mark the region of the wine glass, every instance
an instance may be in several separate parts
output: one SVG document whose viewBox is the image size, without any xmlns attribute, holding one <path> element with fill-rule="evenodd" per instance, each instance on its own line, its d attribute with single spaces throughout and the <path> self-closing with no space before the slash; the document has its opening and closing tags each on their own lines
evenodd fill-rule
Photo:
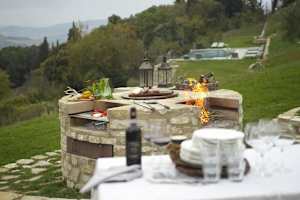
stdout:
<svg viewBox="0 0 300 200">
<path fill-rule="evenodd" d="M 259 154 L 260 158 L 260 163 L 258 168 L 257 169 L 259 173 L 263 178 L 267 175 L 265 165 L 265 154 L 272 148 L 273 144 L 272 138 L 268 136 L 267 132 L 262 125 L 264 122 L 256 123 L 248 123 L 245 128 L 246 138 L 246 143 L 249 145 Z"/>
<path fill-rule="evenodd" d="M 286 148 L 294 144 L 296 140 L 296 131 L 294 126 L 290 124 L 287 124 L 283 125 L 282 123 L 282 127 L 281 134 L 278 140 L 276 141 L 275 146 L 279 148 L 281 155 L 281 157 L 279 167 L 279 173 L 285 173 L 289 172 L 289 169 L 286 168 L 284 160 L 285 156 L 284 157 L 284 152 Z"/>
<path fill-rule="evenodd" d="M 159 155 L 163 154 L 164 152 L 164 148 L 170 141 L 170 133 L 171 133 L 170 129 L 170 125 L 167 125 L 162 121 L 158 123 L 153 128 L 153 134 L 150 140 L 154 145 L 155 147 L 155 144 L 157 148 L 156 154 Z"/>
<path fill-rule="evenodd" d="M 163 154 L 165 150 L 164 148 L 170 141 L 170 126 L 165 124 L 167 123 L 166 122 L 162 120 L 157 120 L 159 121 L 152 120 L 151 123 L 150 127 L 151 132 L 150 141 L 152 145 L 152 161 L 154 176 L 158 174 L 169 174 L 169 168 L 170 166 L 165 167 L 165 163 L 158 154 L 159 155 Z"/>
</svg>

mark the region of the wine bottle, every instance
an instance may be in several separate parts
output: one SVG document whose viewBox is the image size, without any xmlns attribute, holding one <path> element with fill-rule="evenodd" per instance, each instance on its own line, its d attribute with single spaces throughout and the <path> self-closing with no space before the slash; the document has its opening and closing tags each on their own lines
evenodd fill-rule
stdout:
<svg viewBox="0 0 300 200">
<path fill-rule="evenodd" d="M 141 137 L 141 130 L 137 125 L 136 118 L 137 120 L 137 111 L 135 107 L 132 107 L 130 110 L 130 124 L 126 131 L 126 158 L 127 166 L 138 164 L 136 165 L 141 165 L 142 148 Z"/>
</svg>

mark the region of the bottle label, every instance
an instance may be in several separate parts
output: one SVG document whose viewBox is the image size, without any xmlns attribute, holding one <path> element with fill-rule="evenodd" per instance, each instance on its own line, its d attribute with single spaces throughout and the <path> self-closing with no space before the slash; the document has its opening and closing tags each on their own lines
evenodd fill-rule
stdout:
<svg viewBox="0 0 300 200">
<path fill-rule="evenodd" d="M 130 142 L 130 140 L 127 144 L 127 159 L 134 163 L 139 164 L 141 157 L 141 144 L 138 142 Z"/>
</svg>

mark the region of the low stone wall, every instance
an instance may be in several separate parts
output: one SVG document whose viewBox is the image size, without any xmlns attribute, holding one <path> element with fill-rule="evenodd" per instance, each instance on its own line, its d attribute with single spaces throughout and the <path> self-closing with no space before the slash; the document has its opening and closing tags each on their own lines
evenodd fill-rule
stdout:
<svg viewBox="0 0 300 200">
<path fill-rule="evenodd" d="M 120 97 L 127 91 L 121 90 L 121 93 L 114 93 L 114 100 L 109 101 L 81 102 L 68 102 L 65 96 L 59 102 L 59 115 L 61 127 L 62 170 L 68 186 L 74 188 L 81 188 L 87 182 L 93 171 L 95 166 L 95 159 L 87 156 L 77 155 L 70 151 L 70 145 L 67 141 L 78 141 L 83 142 L 85 146 L 89 144 L 98 146 L 105 145 L 112 145 L 112 156 L 125 156 L 125 131 L 128 126 L 128 111 L 132 103 L 130 100 L 124 100 Z M 151 123 L 152 120 L 159 120 L 171 125 L 172 129 L 172 135 L 185 135 L 191 138 L 193 131 L 203 127 L 199 121 L 199 108 L 194 106 L 189 106 L 184 104 L 186 97 L 186 92 L 178 91 L 178 97 L 164 100 L 159 100 L 160 103 L 167 105 L 172 109 L 166 112 L 160 105 L 155 106 L 157 111 L 153 112 L 142 107 L 137 106 L 139 124 Z M 228 90 L 218 90 L 210 93 L 212 111 L 215 111 L 221 116 L 208 126 L 238 129 L 242 127 L 243 114 L 242 103 L 242 96 L 236 92 Z M 99 109 L 107 110 L 109 123 L 105 130 L 91 130 L 84 127 L 84 122 L 78 124 L 78 119 L 71 118 L 73 114 L 90 111 L 96 108 Z M 143 139 L 143 145 L 142 149 L 144 156 L 151 153 L 149 152 L 162 150 L 152 146 L 150 143 Z M 102 151 L 107 155 L 107 149 Z M 190 92 L 189 96 L 196 95 Z"/>
<path fill-rule="evenodd" d="M 300 112 L 300 107 L 297 107 L 279 115 L 278 116 L 277 118 L 280 122 L 289 124 L 293 125 L 298 135 L 300 136 L 300 116 L 297 116 L 296 114 L 299 110 Z"/>
</svg>

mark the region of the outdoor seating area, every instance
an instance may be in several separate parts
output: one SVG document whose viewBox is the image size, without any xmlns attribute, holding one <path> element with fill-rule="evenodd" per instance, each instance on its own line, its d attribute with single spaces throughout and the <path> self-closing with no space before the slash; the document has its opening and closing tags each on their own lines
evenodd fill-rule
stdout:
<svg viewBox="0 0 300 200">
<path fill-rule="evenodd" d="M 163 0 L 147 1 L 129 0 L 123 1 L 75 0 L 71 1 L 0 0 L 0 200 L 300 200 L 300 52 L 300 0 Z"/>
</svg>

